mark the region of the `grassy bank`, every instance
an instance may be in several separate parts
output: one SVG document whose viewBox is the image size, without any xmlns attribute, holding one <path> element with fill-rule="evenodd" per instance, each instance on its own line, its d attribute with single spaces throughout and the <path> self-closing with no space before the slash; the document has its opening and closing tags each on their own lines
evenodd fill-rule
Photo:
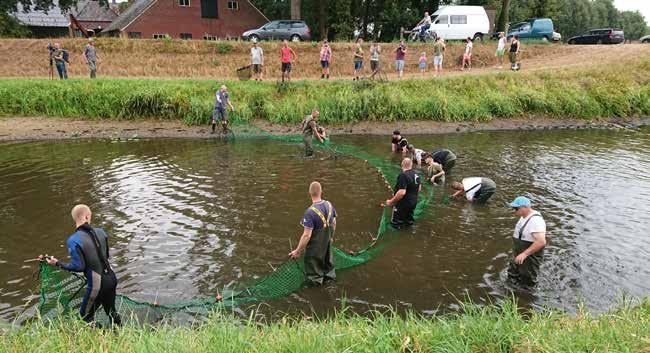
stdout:
<svg viewBox="0 0 650 353">
<path fill-rule="evenodd" d="M 114 332 L 88 329 L 78 322 L 68 322 L 47 326 L 39 322 L 0 336 L 0 352 L 70 352 L 82 350 L 86 352 L 348 352 L 647 352 L 650 347 L 650 302 L 646 301 L 637 306 L 627 306 L 595 317 L 581 312 L 574 316 L 554 311 L 536 312 L 521 314 L 509 303 L 502 308 L 492 307 L 480 308 L 470 305 L 464 306 L 464 313 L 424 318 L 414 315 L 374 314 L 371 318 L 350 314 L 340 314 L 333 318 L 321 320 L 295 319 L 288 318 L 271 323 L 239 322 L 226 315 L 216 314 L 206 322 L 194 328 L 161 326 L 150 328 L 127 326 Z"/>
<path fill-rule="evenodd" d="M 250 63 L 250 42 L 222 41 L 218 42 L 195 40 L 191 41 L 177 40 L 136 40 L 112 38 L 99 38 L 96 43 L 99 58 L 98 73 L 99 77 L 171 77 L 236 79 L 236 69 Z M 61 38 L 57 39 L 0 39 L 0 52 L 5 53 L 5 59 L 0 67 L 0 77 L 47 77 L 49 68 L 49 53 L 46 47 L 49 42 L 59 41 L 63 47 L 69 50 L 71 57 L 71 65 L 67 68 L 71 77 L 88 77 L 88 71 L 82 55 L 86 41 L 79 38 Z M 293 66 L 293 75 L 298 78 L 319 78 L 321 73 L 319 60 L 320 43 L 303 42 L 290 44 L 299 57 Z M 336 42 L 331 44 L 333 51 L 331 77 L 352 76 L 354 44 L 349 42 Z M 525 45 L 523 55 L 524 60 L 539 57 L 552 57 L 578 48 L 559 45 L 532 43 Z M 271 80 L 280 77 L 280 60 L 279 53 L 281 42 L 261 42 L 266 58 L 265 76 Z M 407 56 L 406 73 L 418 72 L 418 59 L 421 52 L 426 51 L 432 60 L 432 44 L 408 43 L 409 52 Z M 494 64 L 495 43 L 476 44 L 474 50 L 475 68 Z M 450 42 L 446 52 L 447 58 L 444 63 L 446 68 L 456 67 L 465 46 L 463 42 Z M 396 43 L 382 43 L 382 60 L 386 69 L 392 68 Z M 368 60 L 370 43 L 365 43 L 366 60 Z"/>
<path fill-rule="evenodd" d="M 297 124 L 312 107 L 319 107 L 325 123 L 351 123 L 361 121 L 390 121 L 426 120 L 452 122 L 487 121 L 496 118 L 509 118 L 530 115 L 563 118 L 633 117 L 650 115 L 650 76 L 643 73 L 650 72 L 650 56 L 602 67 L 575 68 L 550 71 L 492 73 L 479 75 L 450 77 L 438 79 L 392 81 L 384 83 L 367 81 L 295 81 L 286 85 L 269 82 L 188 80 L 154 80 L 114 79 L 53 81 L 38 79 L 0 79 L 0 116 L 23 116 L 76 117 L 90 119 L 125 119 L 154 118 L 183 120 L 191 124 L 206 123 L 211 115 L 214 92 L 221 83 L 228 84 L 237 110 L 234 117 L 242 120 L 265 119 L 274 123 Z"/>
</svg>

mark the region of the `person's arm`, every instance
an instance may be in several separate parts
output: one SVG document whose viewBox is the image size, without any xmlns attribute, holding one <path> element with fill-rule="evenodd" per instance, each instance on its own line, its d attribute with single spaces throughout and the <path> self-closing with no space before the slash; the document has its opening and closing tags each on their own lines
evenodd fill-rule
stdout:
<svg viewBox="0 0 650 353">
<path fill-rule="evenodd" d="M 397 144 L 393 143 L 391 143 L 391 148 L 392 152 L 396 152 L 397 150 Z"/>
<path fill-rule="evenodd" d="M 312 229 L 310 228 L 304 227 L 303 233 L 299 241 L 299 243 L 295 249 L 289 253 L 289 256 L 294 259 L 298 258 L 302 252 L 306 247 L 311 237 L 312 233 Z"/>
<path fill-rule="evenodd" d="M 309 122 L 309 124 L 313 133 L 322 144 L 324 141 L 322 136 L 318 131 L 317 127 L 313 120 Z"/>
<path fill-rule="evenodd" d="M 391 199 L 386 200 L 386 206 L 391 206 L 400 201 L 406 194 L 406 189 L 399 189 Z"/>
<path fill-rule="evenodd" d="M 330 243 L 333 243 L 334 241 L 334 235 L 336 231 L 336 217 L 333 217 L 332 220 L 331 224 L 332 230 L 331 238 L 330 239 Z"/>
<path fill-rule="evenodd" d="M 232 104 L 230 99 L 228 99 L 228 104 L 231 109 L 232 112 L 236 111 L 235 110 L 234 106 Z"/>
<path fill-rule="evenodd" d="M 525 260 L 529 256 L 543 249 L 546 245 L 545 232 L 537 232 L 532 234 L 534 241 L 532 245 L 531 245 L 525 250 L 515 258 L 515 263 L 521 265 Z"/>
<path fill-rule="evenodd" d="M 436 180 L 435 179 L 443 175 L 445 175 L 445 174 L 444 170 L 432 176 L 430 180 L 432 183 Z"/>
<path fill-rule="evenodd" d="M 456 198 L 463 193 L 464 193 L 464 190 L 460 190 L 456 191 L 455 193 L 453 193 L 451 197 L 454 198 Z"/>
<path fill-rule="evenodd" d="M 290 49 L 292 56 L 293 54 L 293 59 L 296 60 L 297 60 L 297 54 L 295 52 L 291 47 Z"/>
<path fill-rule="evenodd" d="M 54 257 L 46 258 L 47 262 L 51 265 L 56 266 L 65 270 L 73 272 L 83 272 L 85 268 L 85 263 L 83 255 L 78 245 L 73 242 L 69 241 L 67 243 L 69 252 L 71 257 L 71 263 L 66 263 L 58 260 Z"/>
</svg>

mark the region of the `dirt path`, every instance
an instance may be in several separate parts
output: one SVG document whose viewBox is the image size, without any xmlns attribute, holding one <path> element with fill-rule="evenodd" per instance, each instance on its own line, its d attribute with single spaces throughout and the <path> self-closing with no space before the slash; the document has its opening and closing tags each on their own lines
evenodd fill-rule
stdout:
<svg viewBox="0 0 650 353">
<path fill-rule="evenodd" d="M 0 141 L 39 140 L 89 138 L 121 139 L 140 138 L 213 138 L 209 126 L 188 126 L 180 122 L 151 120 L 131 121 L 107 121 L 79 120 L 59 118 L 32 117 L 34 118 L 0 118 Z M 632 119 L 602 119 L 589 122 L 581 120 L 560 120 L 544 118 L 529 118 L 525 119 L 502 119 L 484 123 L 444 123 L 428 121 L 414 121 L 399 123 L 364 122 L 356 124 L 326 127 L 332 135 L 356 134 L 375 135 L 388 135 L 396 128 L 400 129 L 405 135 L 507 130 L 581 129 L 590 128 L 635 128 L 639 126 L 650 125 L 650 118 Z M 299 133 L 298 126 L 274 125 L 264 121 L 255 121 L 253 124 L 265 131 L 277 135 Z"/>
</svg>

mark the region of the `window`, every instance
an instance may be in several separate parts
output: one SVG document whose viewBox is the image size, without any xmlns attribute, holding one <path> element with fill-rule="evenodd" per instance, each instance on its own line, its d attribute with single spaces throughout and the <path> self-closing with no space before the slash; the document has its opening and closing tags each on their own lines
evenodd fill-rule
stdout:
<svg viewBox="0 0 650 353">
<path fill-rule="evenodd" d="M 190 5 L 190 0 L 179 0 L 179 6 L 184 7 L 189 7 Z"/>
<path fill-rule="evenodd" d="M 218 7 L 217 0 L 201 0 L 201 17 L 204 18 L 210 18 L 217 19 L 218 17 Z"/>
<path fill-rule="evenodd" d="M 142 38 L 142 32 L 128 32 L 128 38 L 134 39 L 138 39 Z"/>
<path fill-rule="evenodd" d="M 434 23 L 437 24 L 448 24 L 448 16 L 446 15 L 441 15 L 443 16 L 439 16 Z"/>
<path fill-rule="evenodd" d="M 153 39 L 163 39 L 168 37 L 168 35 L 166 34 L 153 34 Z"/>
<path fill-rule="evenodd" d="M 467 24 L 467 16 L 465 15 L 451 15 L 450 18 L 450 24 Z"/>
<path fill-rule="evenodd" d="M 278 21 L 274 21 L 264 26 L 264 29 L 268 30 L 273 29 L 277 29 L 278 27 Z"/>
<path fill-rule="evenodd" d="M 279 22 L 279 23 L 277 28 L 281 30 L 284 29 L 289 29 L 290 27 L 290 23 L 288 22 Z"/>
<path fill-rule="evenodd" d="M 216 36 L 211 35 L 207 34 L 204 34 L 204 35 L 203 39 L 206 40 L 215 41 L 217 40 Z"/>
<path fill-rule="evenodd" d="M 180 33 L 180 39 L 187 40 L 191 40 L 192 38 L 192 34 L 190 33 Z"/>
<path fill-rule="evenodd" d="M 227 4 L 227 8 L 231 10 L 239 10 L 239 8 L 238 1 L 228 1 Z"/>
<path fill-rule="evenodd" d="M 294 28 L 301 28 L 305 27 L 305 24 L 301 22 L 293 22 L 292 24 L 291 22 L 291 27 Z"/>
</svg>

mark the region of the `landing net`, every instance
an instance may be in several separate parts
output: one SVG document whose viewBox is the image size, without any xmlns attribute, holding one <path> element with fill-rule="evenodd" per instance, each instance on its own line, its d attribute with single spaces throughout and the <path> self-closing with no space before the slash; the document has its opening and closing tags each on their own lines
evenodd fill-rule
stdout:
<svg viewBox="0 0 650 353">
<path fill-rule="evenodd" d="M 238 288 L 225 288 L 214 296 L 200 298 L 168 304 L 161 304 L 134 300 L 124 295 L 118 295 L 116 306 L 123 319 L 132 320 L 142 323 L 153 323 L 174 320 L 186 316 L 190 319 L 199 315 L 203 315 L 216 308 L 233 308 L 248 304 L 281 298 L 301 289 L 305 280 L 303 264 L 303 258 L 288 260 L 276 268 L 271 273 L 249 285 L 244 285 Z M 41 263 L 39 268 L 40 280 L 40 290 L 39 311 L 43 319 L 51 319 L 63 313 L 79 310 L 85 290 L 86 280 L 81 276 Z M 354 251 L 333 246 L 334 262 L 336 270 L 348 269 L 368 262 L 380 253 L 399 234 L 390 226 L 391 208 L 384 208 L 378 228 L 372 239 L 366 246 Z M 389 189 L 389 180 L 394 181 L 401 170 L 396 163 L 369 154 L 359 147 L 327 141 L 321 145 L 316 142 L 315 146 L 334 156 L 351 156 L 365 161 L 380 172 Z M 270 139 L 286 143 L 297 144 L 302 143 L 302 135 L 287 135 L 279 136 L 270 134 L 251 125 L 234 126 L 236 138 L 259 138 Z M 423 191 L 420 195 L 414 215 L 414 219 L 419 219 L 427 208 L 434 200 L 433 188 L 427 183 L 423 183 Z M 106 323 L 108 319 L 100 308 L 96 315 L 97 321 Z M 448 203 L 448 198 L 443 196 L 440 203 Z"/>
</svg>

